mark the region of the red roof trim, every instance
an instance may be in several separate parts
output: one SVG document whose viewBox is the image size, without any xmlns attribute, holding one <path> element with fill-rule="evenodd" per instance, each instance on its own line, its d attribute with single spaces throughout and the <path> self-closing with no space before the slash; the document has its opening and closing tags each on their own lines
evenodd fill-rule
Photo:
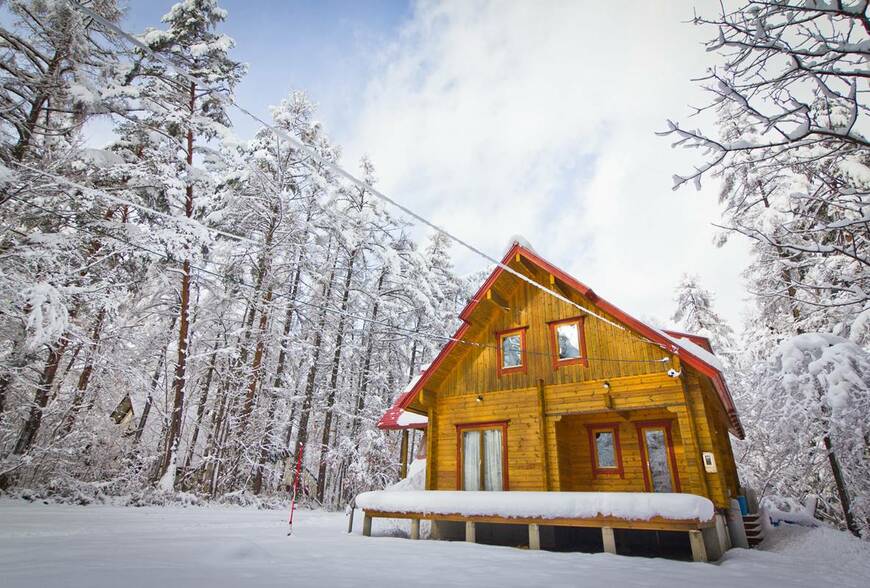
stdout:
<svg viewBox="0 0 870 588">
<path fill-rule="evenodd" d="M 591 301 L 599 309 L 611 315 L 631 329 L 668 351 L 677 355 L 686 363 L 711 379 L 719 397 L 728 414 L 732 430 L 741 440 L 744 435 L 730 392 L 719 370 L 667 338 L 663 334 L 628 314 L 609 302 L 601 298 L 588 287 L 568 274 L 515 242 L 501 261 L 505 266 L 518 254 L 562 281 Z M 402 410 L 406 409 L 457 344 L 469 327 L 469 318 L 488 290 L 505 270 L 498 265 L 458 316 L 463 322 L 451 340 L 441 350 L 436 358 L 412 389 L 398 398 L 388 413 L 396 408 Z M 688 338 L 699 337 L 686 334 L 679 334 Z M 378 426 L 384 421 L 387 415 L 385 414 Z"/>
<path fill-rule="evenodd" d="M 397 422 L 399 418 L 404 411 L 398 406 L 399 400 L 397 400 L 395 404 L 388 409 L 378 422 L 376 427 L 386 430 L 397 430 L 412 429 L 425 430 L 429 424 L 426 423 L 414 423 L 405 425 L 401 425 Z"/>
</svg>

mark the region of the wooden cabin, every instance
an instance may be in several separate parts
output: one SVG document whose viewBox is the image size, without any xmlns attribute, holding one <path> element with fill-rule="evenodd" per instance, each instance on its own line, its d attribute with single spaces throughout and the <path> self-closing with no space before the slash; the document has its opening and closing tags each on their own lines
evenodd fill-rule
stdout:
<svg viewBox="0 0 870 588">
<path fill-rule="evenodd" d="M 599 297 L 592 289 L 541 258 L 533 251 L 515 242 L 502 261 L 523 278 L 497 266 L 460 315 L 461 326 L 427 369 L 398 399 L 378 424 L 383 429 L 402 429 L 406 444 L 408 428 L 424 428 L 427 459 L 426 489 L 576 492 L 682 492 L 708 498 L 722 514 L 739 494 L 739 481 L 728 433 L 743 438 L 743 431 L 720 366 L 706 338 L 652 328 Z M 531 281 L 557 293 L 563 300 L 531 284 Z"/>
</svg>

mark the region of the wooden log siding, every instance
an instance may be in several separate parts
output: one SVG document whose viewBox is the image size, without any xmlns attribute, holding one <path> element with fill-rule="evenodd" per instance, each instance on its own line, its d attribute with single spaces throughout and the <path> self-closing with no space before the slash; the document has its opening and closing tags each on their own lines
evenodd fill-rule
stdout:
<svg viewBox="0 0 870 588">
<path fill-rule="evenodd" d="M 451 490 L 457 488 L 457 447 L 456 426 L 464 423 L 508 421 L 507 447 L 510 490 L 644 491 L 642 456 L 634 421 L 670 421 L 676 470 L 683 491 L 709 497 L 720 510 L 728 507 L 730 497 L 737 494 L 738 482 L 728 435 L 728 417 L 708 378 L 671 356 L 668 363 L 657 361 L 670 356 L 667 351 L 591 316 L 582 321 L 589 366 L 578 363 L 554 368 L 552 335 L 549 323 L 578 315 L 577 309 L 504 273 L 490 288 L 494 297 L 507 304 L 479 304 L 469 318 L 462 339 L 482 343 L 485 347 L 457 345 L 430 376 L 415 406 L 429 415 L 427 489 Z M 618 422 L 624 475 L 592 474 L 587 424 Z M 524 371 L 499 375 L 498 333 L 524 327 Z M 511 266 L 544 284 L 548 276 L 514 260 Z M 702 452 L 714 452 L 718 472 L 704 472 Z M 567 296 L 578 304 L 603 313 L 577 292 L 566 290 Z M 670 366 L 681 371 L 679 378 L 667 376 Z"/>
<path fill-rule="evenodd" d="M 669 421 L 678 475 L 683 491 L 710 497 L 718 508 L 727 508 L 729 495 L 736 495 L 736 473 L 729 473 L 731 461 L 730 444 L 722 435 L 727 433 L 727 423 L 720 419 L 717 434 L 709 424 L 697 381 L 691 379 L 685 396 L 679 381 L 662 374 L 654 376 L 637 376 L 609 380 L 612 409 L 606 408 L 602 382 L 545 387 L 543 391 L 543 402 L 546 412 L 543 430 L 540 421 L 540 388 L 486 392 L 480 402 L 477 394 L 439 394 L 430 418 L 430 435 L 433 473 L 429 488 L 449 490 L 458 487 L 456 426 L 472 422 L 508 421 L 507 448 L 510 490 L 616 491 L 644 491 L 642 453 L 634 423 L 640 421 Z M 618 422 L 623 476 L 604 474 L 593 476 L 591 464 L 592 457 L 587 425 L 611 423 Z M 719 469 L 717 473 L 704 473 L 700 455 L 702 451 L 714 451 Z M 687 396 L 693 404 L 690 411 L 686 403 Z M 714 435 L 721 437 L 714 443 Z"/>
</svg>

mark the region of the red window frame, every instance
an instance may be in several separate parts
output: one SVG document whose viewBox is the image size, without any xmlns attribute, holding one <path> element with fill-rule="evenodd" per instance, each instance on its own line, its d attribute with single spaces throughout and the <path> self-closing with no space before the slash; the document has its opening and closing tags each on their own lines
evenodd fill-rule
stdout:
<svg viewBox="0 0 870 588">
<path fill-rule="evenodd" d="M 669 420 L 654 420 L 652 421 L 639 421 L 634 423 L 637 431 L 638 441 L 641 454 L 641 463 L 645 488 L 647 492 L 652 492 L 652 487 L 648 463 L 649 459 L 646 443 L 643 433 L 643 429 L 648 428 L 662 428 L 665 432 L 666 441 L 668 448 L 674 492 L 678 493 L 681 492 L 681 487 L 674 446 L 672 432 L 673 421 Z"/>
<path fill-rule="evenodd" d="M 554 321 L 548 322 L 550 333 L 550 341 L 552 365 L 554 370 L 558 370 L 560 366 L 573 365 L 581 365 L 588 367 L 586 340 L 584 328 L 585 326 L 585 317 L 580 316 Z M 578 324 L 578 331 L 580 358 L 572 358 L 560 359 L 556 330 L 559 325 L 574 323 Z"/>
<path fill-rule="evenodd" d="M 497 375 L 499 376 L 517 373 L 527 373 L 528 366 L 526 340 L 526 332 L 529 326 L 525 326 L 496 332 L 497 348 Z M 502 342 L 505 337 L 510 336 L 515 334 L 520 334 L 521 358 L 521 365 L 507 368 L 503 367 L 503 351 Z"/>
<path fill-rule="evenodd" d="M 478 430 L 501 429 L 502 435 L 502 473 L 503 491 L 509 491 L 508 458 L 508 453 L 507 436 L 509 420 L 495 421 L 472 423 L 466 423 L 456 424 L 457 445 L 456 472 L 456 490 L 464 490 L 463 485 L 464 458 L 463 445 L 463 433 L 469 430 Z"/>
<path fill-rule="evenodd" d="M 625 477 L 619 433 L 620 423 L 597 423 L 595 424 L 586 425 L 588 433 L 593 478 L 603 475 L 617 475 L 621 478 Z M 600 467 L 598 463 L 598 456 L 597 447 L 595 441 L 595 432 L 609 432 L 613 433 L 616 467 Z"/>
</svg>

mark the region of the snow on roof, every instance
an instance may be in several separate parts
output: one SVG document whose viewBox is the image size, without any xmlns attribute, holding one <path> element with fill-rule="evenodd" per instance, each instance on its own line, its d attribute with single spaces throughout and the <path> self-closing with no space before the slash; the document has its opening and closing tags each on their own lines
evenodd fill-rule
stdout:
<svg viewBox="0 0 870 588">
<path fill-rule="evenodd" d="M 672 335 L 662 330 L 657 329 L 662 335 L 679 346 L 721 372 L 725 369 L 719 358 L 709 351 L 687 337 L 677 336 Z"/>
<path fill-rule="evenodd" d="M 377 424 L 378 428 L 391 430 L 412 428 L 417 429 L 425 429 L 428 425 L 428 417 L 404 410 L 405 401 L 414 393 L 416 386 L 429 368 L 431 363 L 421 366 L 420 372 L 411 379 L 402 391 L 396 398 L 392 406 L 386 411 Z"/>
<path fill-rule="evenodd" d="M 473 516 L 498 516 L 512 518 L 539 518 L 543 519 L 613 517 L 629 520 L 648 520 L 658 517 L 671 520 L 695 520 L 705 522 L 714 517 L 714 505 L 709 499 L 692 494 L 674 493 L 604 492 L 537 492 L 531 491 L 513 492 L 463 491 L 385 491 L 365 492 L 356 497 L 356 505 L 362 509 L 386 512 Z"/>
<path fill-rule="evenodd" d="M 526 249 L 533 252 L 535 251 L 534 247 L 531 245 L 530 241 L 520 234 L 516 234 L 511 236 L 508 242 L 508 245 L 505 251 L 508 252 L 517 244 Z"/>
<path fill-rule="evenodd" d="M 425 426 L 428 424 L 428 417 L 423 415 L 406 411 L 402 411 L 397 418 L 397 425 L 405 427 L 412 427 L 416 425 Z"/>
</svg>

